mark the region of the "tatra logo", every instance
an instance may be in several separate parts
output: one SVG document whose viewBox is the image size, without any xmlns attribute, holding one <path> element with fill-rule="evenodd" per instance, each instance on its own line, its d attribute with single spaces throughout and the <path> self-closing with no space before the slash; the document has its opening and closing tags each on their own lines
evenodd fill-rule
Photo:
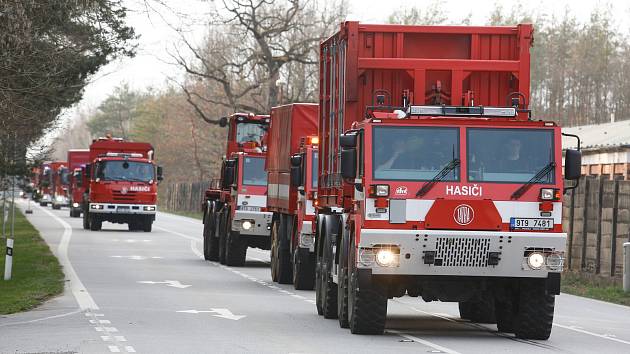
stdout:
<svg viewBox="0 0 630 354">
<path fill-rule="evenodd" d="M 142 186 L 134 185 L 130 187 L 130 190 L 133 191 L 142 192 L 146 192 L 150 191 L 150 187 L 148 186 Z"/>
<path fill-rule="evenodd" d="M 482 187 L 476 184 L 470 185 L 459 186 L 447 185 L 446 188 L 446 195 L 465 196 L 482 196 Z"/>
<path fill-rule="evenodd" d="M 396 188 L 395 193 L 398 195 L 406 195 L 408 192 L 408 188 L 405 186 L 400 186 Z"/>
<path fill-rule="evenodd" d="M 454 209 L 453 217 L 455 222 L 460 225 L 463 226 L 470 224 L 474 218 L 474 211 L 471 206 L 465 204 L 461 204 Z"/>
<path fill-rule="evenodd" d="M 121 194 L 127 194 L 128 190 L 128 189 L 127 187 L 123 187 L 121 190 Z"/>
</svg>

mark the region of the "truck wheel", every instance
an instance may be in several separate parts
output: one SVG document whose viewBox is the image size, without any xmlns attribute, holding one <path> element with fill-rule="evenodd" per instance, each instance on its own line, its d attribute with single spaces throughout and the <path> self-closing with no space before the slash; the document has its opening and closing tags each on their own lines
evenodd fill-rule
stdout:
<svg viewBox="0 0 630 354">
<path fill-rule="evenodd" d="M 60 210 L 61 208 L 61 206 L 57 204 L 52 204 L 52 209 L 55 210 Z"/>
<path fill-rule="evenodd" d="M 96 215 L 90 215 L 90 230 L 93 231 L 100 231 L 102 227 L 102 220 Z"/>
<path fill-rule="evenodd" d="M 333 249 L 333 243 L 331 235 L 331 232 L 325 232 L 322 256 L 321 275 L 321 285 L 322 307 L 324 318 L 331 319 L 337 318 L 337 285 L 333 282 L 331 274 L 334 260 Z"/>
<path fill-rule="evenodd" d="M 482 300 L 478 301 L 467 301 L 459 302 L 460 317 L 477 323 L 496 323 L 494 299 L 493 295 L 486 294 L 482 295 Z"/>
<path fill-rule="evenodd" d="M 274 222 L 272 225 L 271 240 L 271 264 L 272 280 L 281 284 L 291 284 L 293 276 L 292 275 L 292 268 L 290 254 L 290 248 L 286 237 L 287 219 L 284 215 L 280 215 Z"/>
<path fill-rule="evenodd" d="M 240 267 L 245 265 L 246 256 L 247 248 L 248 248 L 246 239 L 240 237 L 240 234 L 241 233 L 229 230 L 227 238 L 226 261 L 226 265 L 231 266 L 236 266 Z"/>
<path fill-rule="evenodd" d="M 151 232 L 152 230 L 152 226 L 153 220 L 151 220 L 149 216 L 145 220 L 141 221 L 140 226 L 141 224 L 141 229 L 145 232 Z"/>
<path fill-rule="evenodd" d="M 47 205 L 47 203 L 45 202 L 40 202 L 39 205 L 43 207 L 46 207 Z"/>
<path fill-rule="evenodd" d="M 387 313 L 387 296 L 377 289 L 369 288 L 365 288 L 359 284 L 358 277 L 358 270 L 356 266 L 352 266 L 352 270 L 349 275 L 348 284 L 348 320 L 351 333 L 356 334 L 381 334 L 384 332 Z"/>
<path fill-rule="evenodd" d="M 219 261 L 221 264 L 225 264 L 226 260 L 227 236 L 226 224 L 225 215 L 228 211 L 226 210 L 219 215 L 217 230 L 219 237 Z"/>
<path fill-rule="evenodd" d="M 341 328 L 349 328 L 348 313 L 348 268 L 349 262 L 348 258 L 349 248 L 349 243 L 345 234 L 339 246 L 339 250 L 340 254 L 339 258 L 338 275 L 338 292 L 337 290 L 338 297 L 337 301 L 338 307 L 338 314 L 339 324 Z"/>
<path fill-rule="evenodd" d="M 83 229 L 87 230 L 90 229 L 89 217 L 89 213 L 87 211 L 83 213 Z"/>
<path fill-rule="evenodd" d="M 299 248 L 294 251 L 293 266 L 293 285 L 296 290 L 313 290 L 315 281 L 315 257 L 310 253 L 308 249 L 303 248 Z"/>
<path fill-rule="evenodd" d="M 215 218 L 214 213 L 207 212 L 204 222 L 203 236 L 204 238 L 204 259 L 210 261 L 219 261 L 219 242 L 218 238 L 214 237 L 215 226 L 214 223 Z"/>
<path fill-rule="evenodd" d="M 514 326 L 516 337 L 523 339 L 547 340 L 551 334 L 554 312 L 555 296 L 547 293 L 545 283 L 545 279 L 525 279 L 521 281 L 518 305 L 518 312 L 515 319 Z"/>
<path fill-rule="evenodd" d="M 495 299 L 495 312 L 496 318 L 497 328 L 499 332 L 508 333 L 514 333 L 514 318 L 516 313 L 512 299 Z"/>
</svg>

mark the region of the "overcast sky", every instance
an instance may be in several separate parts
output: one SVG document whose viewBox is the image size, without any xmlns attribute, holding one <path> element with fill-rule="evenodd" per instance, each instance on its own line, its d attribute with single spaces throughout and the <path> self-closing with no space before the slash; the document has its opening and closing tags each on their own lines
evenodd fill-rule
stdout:
<svg viewBox="0 0 630 354">
<path fill-rule="evenodd" d="M 163 0 L 171 8 L 157 7 L 153 9 L 146 8 L 146 4 L 152 4 L 151 0 L 125 0 L 126 4 L 131 10 L 128 15 L 128 23 L 133 26 L 139 36 L 138 45 L 138 54 L 133 58 L 123 59 L 109 64 L 96 75 L 90 85 L 86 87 L 84 98 L 76 107 L 65 114 L 64 121 L 68 122 L 75 117 L 77 109 L 95 107 L 118 85 L 125 82 L 135 89 L 156 88 L 165 86 L 168 77 L 181 77 L 181 71 L 176 67 L 169 64 L 170 60 L 168 53 L 178 42 L 178 36 L 172 27 L 177 26 L 185 27 L 190 31 L 188 37 L 198 41 L 203 37 L 206 14 L 217 4 L 222 1 L 186 0 Z M 528 9 L 534 9 L 535 13 L 561 16 L 567 8 L 582 22 L 587 22 L 590 14 L 597 6 L 610 4 L 613 8 L 617 28 L 625 34 L 630 33 L 630 3 L 626 1 L 562 0 L 540 0 L 523 2 Z M 349 0 L 350 11 L 348 19 L 372 23 L 381 23 L 386 21 L 388 15 L 397 9 L 413 6 L 421 7 L 433 2 L 418 0 Z M 472 14 L 472 24 L 485 24 L 496 3 L 510 10 L 517 1 L 493 0 L 443 0 L 443 7 L 452 22 Z M 180 14 L 185 16 L 185 20 L 181 20 Z M 174 15 L 171 10 L 178 12 Z"/>
</svg>

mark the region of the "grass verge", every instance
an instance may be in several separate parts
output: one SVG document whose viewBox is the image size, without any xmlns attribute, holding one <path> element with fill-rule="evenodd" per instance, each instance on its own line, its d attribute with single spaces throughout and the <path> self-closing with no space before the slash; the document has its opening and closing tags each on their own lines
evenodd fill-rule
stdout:
<svg viewBox="0 0 630 354">
<path fill-rule="evenodd" d="M 53 296 L 62 293 L 64 284 L 64 275 L 57 259 L 52 253 L 48 245 L 44 242 L 39 233 L 26 219 L 22 213 L 16 207 L 15 234 L 12 279 L 6 282 L 0 276 L 0 314 L 8 314 L 32 309 Z M 3 277 L 5 262 L 5 240 L 1 239 L 2 244 L 0 262 L 0 272 Z"/>
<path fill-rule="evenodd" d="M 200 220 L 204 219 L 203 218 L 203 212 L 197 211 L 176 211 L 166 210 L 168 211 L 164 211 L 164 212 L 177 215 L 194 218 Z"/>
<path fill-rule="evenodd" d="M 618 281 L 605 278 L 570 272 L 565 272 L 562 277 L 562 282 L 561 291 L 570 294 L 609 302 L 623 305 L 630 306 L 630 293 L 625 293 Z"/>
</svg>

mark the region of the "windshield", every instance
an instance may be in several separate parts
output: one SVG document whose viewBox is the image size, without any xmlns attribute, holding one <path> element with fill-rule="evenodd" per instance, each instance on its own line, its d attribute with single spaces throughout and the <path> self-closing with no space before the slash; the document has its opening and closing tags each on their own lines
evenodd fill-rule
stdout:
<svg viewBox="0 0 630 354">
<path fill-rule="evenodd" d="M 264 135 L 265 131 L 262 124 L 254 123 L 237 123 L 236 139 L 237 143 L 241 144 L 247 142 L 255 142 L 260 145 L 262 144 L 262 136 Z"/>
<path fill-rule="evenodd" d="M 69 184 L 69 170 L 66 168 L 61 168 L 60 171 L 60 178 L 61 184 L 65 185 Z"/>
<path fill-rule="evenodd" d="M 318 184 L 318 152 L 314 151 L 312 153 L 312 161 L 311 166 L 312 172 L 311 170 L 312 178 L 312 188 L 317 188 Z"/>
<path fill-rule="evenodd" d="M 373 128 L 373 135 L 372 139 L 374 143 L 373 158 L 373 179 L 378 180 L 430 180 L 455 158 L 459 158 L 459 128 L 411 127 L 390 127 L 378 126 Z M 459 166 L 448 173 L 442 181 L 454 181 L 459 179 Z"/>
<path fill-rule="evenodd" d="M 267 186 L 267 173 L 264 169 L 265 160 L 263 158 L 245 157 L 243 164 L 243 185 L 263 186 Z"/>
<path fill-rule="evenodd" d="M 486 129 L 470 128 L 467 132 L 468 136 L 467 141 L 468 180 L 478 182 L 506 182 L 523 183 L 528 181 L 549 164 L 553 161 L 553 130 L 497 129 Z M 542 179 L 539 183 L 554 183 L 555 178 L 553 170 Z"/>
<path fill-rule="evenodd" d="M 149 163 L 128 161 L 102 161 L 97 164 L 96 177 L 102 180 L 119 181 L 131 181 L 148 182 L 154 180 L 154 169 L 153 165 Z"/>
</svg>

